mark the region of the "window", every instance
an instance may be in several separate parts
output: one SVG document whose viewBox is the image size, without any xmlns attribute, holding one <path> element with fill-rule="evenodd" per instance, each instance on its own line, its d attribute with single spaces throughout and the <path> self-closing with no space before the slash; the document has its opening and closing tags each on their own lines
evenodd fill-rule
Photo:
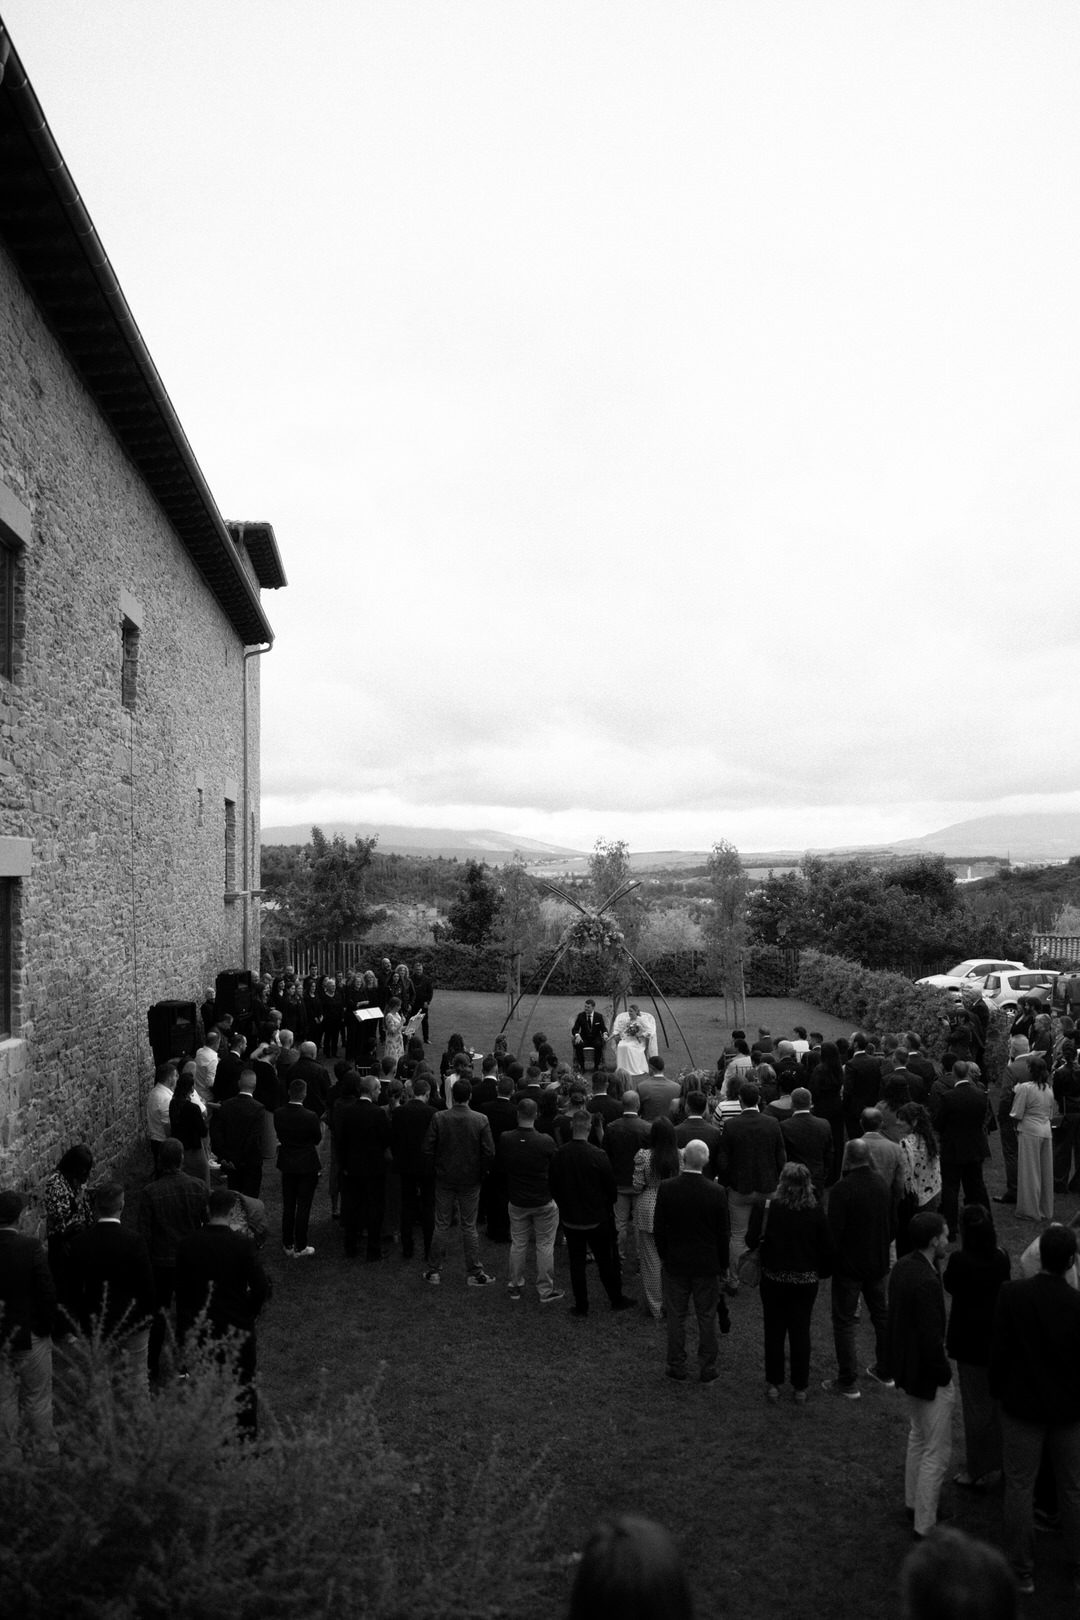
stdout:
<svg viewBox="0 0 1080 1620">
<path fill-rule="evenodd" d="M 32 525 L 30 512 L 7 485 L 0 483 L 0 677 L 14 682 L 20 674 L 18 637 L 21 633 L 23 613 L 21 594 L 23 589 L 20 568 L 25 550 L 31 542 Z"/>
<path fill-rule="evenodd" d="M 225 889 L 227 894 L 236 893 L 236 806 L 234 801 L 226 798 L 225 803 Z"/>
<path fill-rule="evenodd" d="M 129 710 L 134 710 L 136 706 L 137 693 L 139 628 L 126 618 L 122 622 L 122 668 L 121 693 L 123 706 Z"/>
<path fill-rule="evenodd" d="M 10 681 L 14 679 L 15 603 L 16 552 L 7 544 L 0 544 L 0 676 Z"/>
<path fill-rule="evenodd" d="M 16 887 L 18 880 L 11 877 L 0 877 L 0 1039 L 8 1039 L 13 1035 L 14 1006 L 13 986 L 14 934 L 16 910 Z"/>
</svg>

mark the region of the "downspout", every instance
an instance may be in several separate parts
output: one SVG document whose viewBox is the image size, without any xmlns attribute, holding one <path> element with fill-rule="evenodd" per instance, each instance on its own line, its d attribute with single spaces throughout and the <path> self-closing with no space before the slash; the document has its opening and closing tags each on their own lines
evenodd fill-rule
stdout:
<svg viewBox="0 0 1080 1620">
<path fill-rule="evenodd" d="M 249 970 L 250 932 L 250 909 L 254 885 L 250 882 L 250 866 L 249 835 L 250 831 L 248 721 L 249 704 L 248 697 L 248 659 L 262 655 L 271 650 L 271 643 L 244 649 L 243 657 L 242 702 L 242 752 L 243 756 L 242 797 L 243 828 L 242 841 L 242 854 L 243 862 L 241 883 L 242 895 L 242 966 Z"/>
</svg>

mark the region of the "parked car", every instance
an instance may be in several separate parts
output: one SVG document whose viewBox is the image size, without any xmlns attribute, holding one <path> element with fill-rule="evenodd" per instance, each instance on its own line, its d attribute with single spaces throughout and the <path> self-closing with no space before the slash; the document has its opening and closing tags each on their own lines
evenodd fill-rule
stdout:
<svg viewBox="0 0 1080 1620">
<path fill-rule="evenodd" d="M 1063 977 L 1058 971 L 1048 969 L 1026 970 L 992 973 L 988 976 L 983 987 L 983 995 L 988 1004 L 999 1007 L 1009 1015 L 1015 1016 L 1021 998 L 1035 996 L 1050 1005 L 1052 1001 L 1056 983 Z"/>
<path fill-rule="evenodd" d="M 1024 970 L 1024 963 L 995 959 L 967 959 L 945 973 L 928 976 L 915 981 L 918 985 L 931 987 L 954 992 L 958 998 L 961 990 L 967 986 L 981 989 L 989 975 L 1012 970 Z"/>
</svg>

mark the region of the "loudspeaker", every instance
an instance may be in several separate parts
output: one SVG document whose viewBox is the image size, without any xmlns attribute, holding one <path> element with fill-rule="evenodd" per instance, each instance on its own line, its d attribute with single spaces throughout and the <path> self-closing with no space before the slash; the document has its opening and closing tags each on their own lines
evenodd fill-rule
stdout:
<svg viewBox="0 0 1080 1620">
<path fill-rule="evenodd" d="M 160 1002 L 150 1007 L 147 1014 L 149 1042 L 154 1056 L 155 1066 L 174 1059 L 182 1062 L 194 1057 L 197 1049 L 196 1003 L 172 1000 Z"/>
<path fill-rule="evenodd" d="M 253 1011 L 253 974 L 247 970 L 226 970 L 217 975 L 215 991 L 215 1013 L 218 1018 L 225 1013 L 232 1014 L 235 1025 L 243 1025 L 250 1022 Z"/>
</svg>

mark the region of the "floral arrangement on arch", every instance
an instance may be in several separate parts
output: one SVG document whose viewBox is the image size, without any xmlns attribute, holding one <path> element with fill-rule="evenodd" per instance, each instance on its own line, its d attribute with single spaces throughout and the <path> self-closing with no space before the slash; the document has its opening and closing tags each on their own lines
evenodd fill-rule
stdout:
<svg viewBox="0 0 1080 1620">
<path fill-rule="evenodd" d="M 613 920 L 589 912 L 574 920 L 565 931 L 559 942 L 559 949 L 616 951 L 625 945 L 625 937 L 621 928 Z"/>
</svg>

